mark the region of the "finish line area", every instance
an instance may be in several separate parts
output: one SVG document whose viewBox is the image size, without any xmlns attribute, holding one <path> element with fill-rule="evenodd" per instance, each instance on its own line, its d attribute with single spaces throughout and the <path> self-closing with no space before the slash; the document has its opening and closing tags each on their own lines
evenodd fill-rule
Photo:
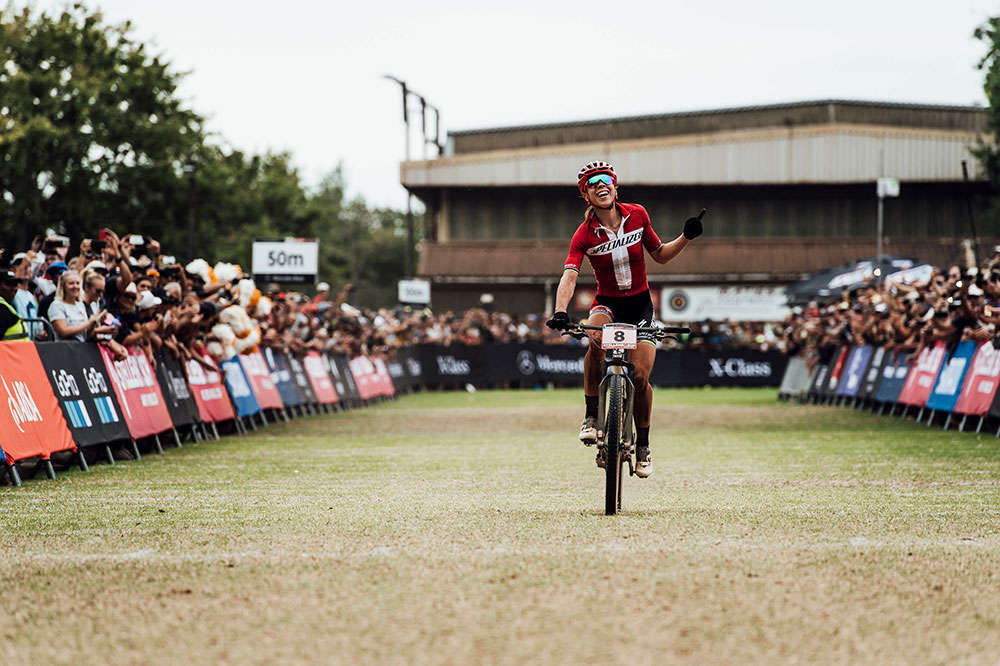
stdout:
<svg viewBox="0 0 1000 666">
<path fill-rule="evenodd" d="M 851 410 L 777 402 L 777 389 L 656 389 L 651 437 L 656 472 L 647 480 L 630 479 L 621 515 L 603 516 L 603 477 L 592 452 L 574 439 L 584 409 L 580 389 L 417 393 L 363 409 L 305 417 L 247 434 L 202 442 L 123 465 L 102 465 L 2 492 L 0 567 L 10 593 L 1 611 L 3 662 L 372 662 L 464 663 L 691 661 L 964 661 L 1000 648 L 996 567 L 1000 456 L 994 435 L 931 430 L 913 422 Z"/>
</svg>

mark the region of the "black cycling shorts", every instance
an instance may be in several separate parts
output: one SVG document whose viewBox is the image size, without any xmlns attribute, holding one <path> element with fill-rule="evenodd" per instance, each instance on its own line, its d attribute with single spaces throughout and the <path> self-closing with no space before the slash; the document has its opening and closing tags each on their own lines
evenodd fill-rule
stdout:
<svg viewBox="0 0 1000 666">
<path fill-rule="evenodd" d="M 590 310 L 590 314 L 601 313 L 606 314 L 612 322 L 633 324 L 639 326 L 651 326 L 654 321 L 654 309 L 649 290 L 634 295 L 623 297 L 612 297 L 601 295 L 596 296 Z M 638 333 L 637 339 L 646 341 L 656 345 L 651 333 Z"/>
</svg>

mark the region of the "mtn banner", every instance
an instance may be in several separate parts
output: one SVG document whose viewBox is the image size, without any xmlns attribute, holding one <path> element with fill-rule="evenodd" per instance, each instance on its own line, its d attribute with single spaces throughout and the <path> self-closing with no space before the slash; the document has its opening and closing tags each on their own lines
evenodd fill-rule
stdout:
<svg viewBox="0 0 1000 666">
<path fill-rule="evenodd" d="M 222 377 L 217 365 L 209 355 L 205 354 L 202 358 L 203 364 L 191 358 L 184 364 L 190 389 L 198 409 L 200 420 L 204 422 L 213 422 L 217 423 L 234 419 L 235 415 L 228 391 L 223 382 Z"/>
<path fill-rule="evenodd" d="M 173 425 L 159 385 L 154 372 L 143 350 L 136 346 L 128 348 L 129 356 L 123 360 L 116 360 L 113 354 L 104 346 L 98 346 L 120 405 L 131 437 L 137 439 L 157 434 L 172 429 Z"/>
<path fill-rule="evenodd" d="M 924 407 L 931 393 L 938 374 L 942 367 L 947 352 L 946 345 L 943 341 L 939 341 L 932 347 L 924 348 L 918 356 L 916 363 L 909 373 L 898 399 L 899 403 L 920 407 Z"/>
<path fill-rule="evenodd" d="M 0 444 L 8 466 L 19 460 L 37 456 L 47 460 L 51 453 L 67 450 L 77 450 L 59 403 L 47 378 L 45 369 L 34 344 L 27 341 L 0 342 Z"/>
<path fill-rule="evenodd" d="M 961 341 L 952 355 L 939 373 L 929 398 L 926 404 L 927 408 L 939 411 L 953 411 L 961 392 L 966 374 L 973 356 L 976 352 L 977 343 L 973 341 Z"/>
<path fill-rule="evenodd" d="M 120 407 L 115 397 L 111 381 L 96 344 L 74 341 L 36 343 L 36 348 L 54 393 L 60 404 L 66 422 L 77 446 L 81 448 L 96 445 L 103 445 L 118 440 L 129 440 L 130 436 Z"/>
<path fill-rule="evenodd" d="M 316 399 L 322 404 L 334 404 L 338 402 L 339 398 L 333 386 L 329 372 L 329 359 L 314 350 L 307 353 L 302 360 L 306 373 Z"/>
<path fill-rule="evenodd" d="M 284 405 L 279 392 L 272 379 L 270 370 L 260 351 L 256 351 L 251 354 L 238 354 L 238 359 L 251 386 L 254 395 L 259 406 L 264 409 L 282 409 Z"/>
</svg>

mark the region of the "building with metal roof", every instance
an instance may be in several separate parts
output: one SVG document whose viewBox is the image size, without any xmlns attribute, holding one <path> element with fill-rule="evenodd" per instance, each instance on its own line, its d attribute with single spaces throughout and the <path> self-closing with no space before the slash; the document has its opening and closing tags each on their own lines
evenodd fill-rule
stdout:
<svg viewBox="0 0 1000 666">
<path fill-rule="evenodd" d="M 580 165 L 599 158 L 614 163 L 619 176 L 621 200 L 644 204 L 660 237 L 674 238 L 686 217 L 707 207 L 706 234 L 666 266 L 647 262 L 653 288 L 677 285 L 783 285 L 816 270 L 875 254 L 876 178 L 889 175 L 901 181 L 900 197 L 885 201 L 885 252 L 942 264 L 960 259 L 960 241 L 971 236 L 970 214 L 989 189 L 970 150 L 985 132 L 986 110 L 977 107 L 827 100 L 799 103 L 451 132 L 444 157 L 401 164 L 401 183 L 425 203 L 429 224 L 420 254 L 419 275 L 432 281 L 432 301 L 437 308 L 464 308 L 478 303 L 482 292 L 493 294 L 497 308 L 518 312 L 543 311 L 561 272 L 570 239 L 585 210 L 574 185 Z M 984 242 L 992 243 L 999 230 L 979 229 Z M 588 267 L 580 277 L 581 286 L 593 281 Z"/>
</svg>

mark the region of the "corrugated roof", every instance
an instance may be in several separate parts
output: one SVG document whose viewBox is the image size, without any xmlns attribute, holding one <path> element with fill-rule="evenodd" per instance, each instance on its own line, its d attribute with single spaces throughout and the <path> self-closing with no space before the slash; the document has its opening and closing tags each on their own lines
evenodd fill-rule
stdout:
<svg viewBox="0 0 1000 666">
<path fill-rule="evenodd" d="M 707 279 L 784 280 L 874 255 L 874 239 L 809 238 L 702 238 L 689 245 L 678 257 L 663 266 L 647 258 L 647 273 L 652 278 L 670 276 Z M 569 241 L 469 241 L 444 243 L 424 243 L 421 251 L 419 274 L 426 278 L 452 281 L 467 278 L 472 282 L 521 278 L 551 279 L 561 275 Z M 885 241 L 884 250 L 887 254 L 916 257 L 922 261 L 941 266 L 961 260 L 960 238 L 892 238 Z M 1000 244 L 1000 237 L 980 240 L 981 248 Z M 593 275 L 588 264 L 583 271 L 584 276 Z"/>
</svg>

